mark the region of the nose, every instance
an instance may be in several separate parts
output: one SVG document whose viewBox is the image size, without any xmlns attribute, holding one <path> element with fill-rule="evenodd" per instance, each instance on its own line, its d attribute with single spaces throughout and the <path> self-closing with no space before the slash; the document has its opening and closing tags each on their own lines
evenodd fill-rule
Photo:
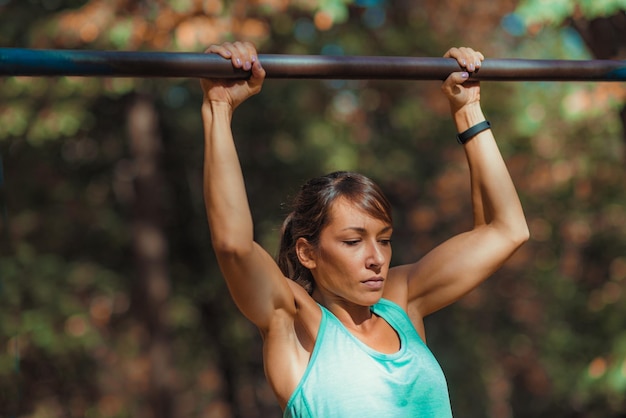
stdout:
<svg viewBox="0 0 626 418">
<path fill-rule="evenodd" d="M 382 249 L 378 244 L 378 242 L 374 242 L 368 246 L 368 252 L 366 260 L 366 265 L 368 269 L 374 269 L 374 270 L 378 269 L 382 266 L 385 261 L 385 255 Z"/>
</svg>

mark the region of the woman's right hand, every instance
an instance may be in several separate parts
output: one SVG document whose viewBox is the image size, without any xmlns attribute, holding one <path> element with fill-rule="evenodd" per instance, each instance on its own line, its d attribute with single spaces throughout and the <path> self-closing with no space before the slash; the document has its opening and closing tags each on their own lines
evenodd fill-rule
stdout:
<svg viewBox="0 0 626 418">
<path fill-rule="evenodd" d="M 255 46 L 249 42 L 242 42 L 228 43 L 228 42 L 221 45 L 212 45 L 204 52 L 209 53 L 214 53 L 231 60 L 233 67 L 242 69 L 246 71 L 252 70 L 250 79 L 211 79 L 205 78 L 201 79 L 201 85 L 204 92 L 204 103 L 214 102 L 227 103 L 233 111 L 240 104 L 249 97 L 260 92 L 266 74 L 260 63 Z"/>
</svg>

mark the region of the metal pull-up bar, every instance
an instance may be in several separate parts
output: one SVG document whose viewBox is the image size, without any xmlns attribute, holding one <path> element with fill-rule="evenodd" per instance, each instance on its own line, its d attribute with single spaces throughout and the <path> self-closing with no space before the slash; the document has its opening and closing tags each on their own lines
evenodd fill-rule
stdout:
<svg viewBox="0 0 626 418">
<path fill-rule="evenodd" d="M 244 78 L 249 76 L 248 72 L 234 69 L 229 61 L 213 54 L 169 52 L 149 52 L 70 50 L 45 50 L 14 48 L 0 48 L 0 76 L 44 76 L 171 77 Z M 259 58 L 269 78 L 282 79 L 352 79 L 443 80 L 452 72 L 460 70 L 456 61 L 450 58 L 392 57 L 376 56 L 328 56 L 259 54 Z M 614 60 L 541 60 L 519 59 L 486 59 L 479 71 L 471 76 L 478 80 L 507 81 L 626 81 L 626 61 Z"/>
</svg>

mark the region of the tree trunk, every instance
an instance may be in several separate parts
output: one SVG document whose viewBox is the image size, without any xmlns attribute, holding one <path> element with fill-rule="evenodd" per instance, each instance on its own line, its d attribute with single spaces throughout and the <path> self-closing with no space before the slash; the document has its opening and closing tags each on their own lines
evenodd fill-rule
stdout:
<svg viewBox="0 0 626 418">
<path fill-rule="evenodd" d="M 600 59 L 605 59 L 626 60 L 626 11 L 621 11 L 612 16 L 600 17 L 589 20 L 582 18 L 572 18 L 570 22 L 572 26 L 576 29 L 595 58 Z M 622 133 L 625 144 L 626 142 L 626 102 L 621 107 L 620 114 L 620 118 L 622 125 Z M 626 154 L 622 157 L 626 160 Z"/>
<path fill-rule="evenodd" d="M 138 95 L 132 100 L 128 115 L 128 126 L 135 179 L 132 229 L 137 273 L 136 292 L 133 299 L 134 310 L 146 331 L 146 340 L 141 348 L 142 356 L 148 360 L 149 368 L 148 384 L 146 396 L 147 403 L 145 416 L 153 418 L 168 418 L 174 416 L 174 369 L 172 365 L 172 352 L 170 344 L 170 332 L 165 318 L 167 305 L 170 294 L 170 283 L 168 275 L 168 246 L 163 227 L 163 192 L 165 185 L 160 170 L 162 147 L 158 126 L 158 114 L 150 98 Z"/>
</svg>

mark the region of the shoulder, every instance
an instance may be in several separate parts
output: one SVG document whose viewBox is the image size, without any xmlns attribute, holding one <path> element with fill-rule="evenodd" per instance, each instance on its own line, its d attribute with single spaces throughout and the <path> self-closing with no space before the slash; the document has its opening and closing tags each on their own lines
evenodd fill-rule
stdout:
<svg viewBox="0 0 626 418">
<path fill-rule="evenodd" d="M 410 275 L 412 265 L 402 265 L 390 269 L 384 293 L 383 298 L 388 300 L 399 306 L 408 316 L 413 326 L 424 342 L 425 338 L 424 318 L 420 312 L 419 305 L 416 301 L 409 301 L 409 295 L 408 282 Z"/>
<path fill-rule="evenodd" d="M 408 299 L 408 283 L 407 279 L 406 266 L 398 266 L 390 269 L 387 278 L 383 294 L 383 298 L 392 302 L 401 307 L 405 311 L 407 311 Z"/>
</svg>

